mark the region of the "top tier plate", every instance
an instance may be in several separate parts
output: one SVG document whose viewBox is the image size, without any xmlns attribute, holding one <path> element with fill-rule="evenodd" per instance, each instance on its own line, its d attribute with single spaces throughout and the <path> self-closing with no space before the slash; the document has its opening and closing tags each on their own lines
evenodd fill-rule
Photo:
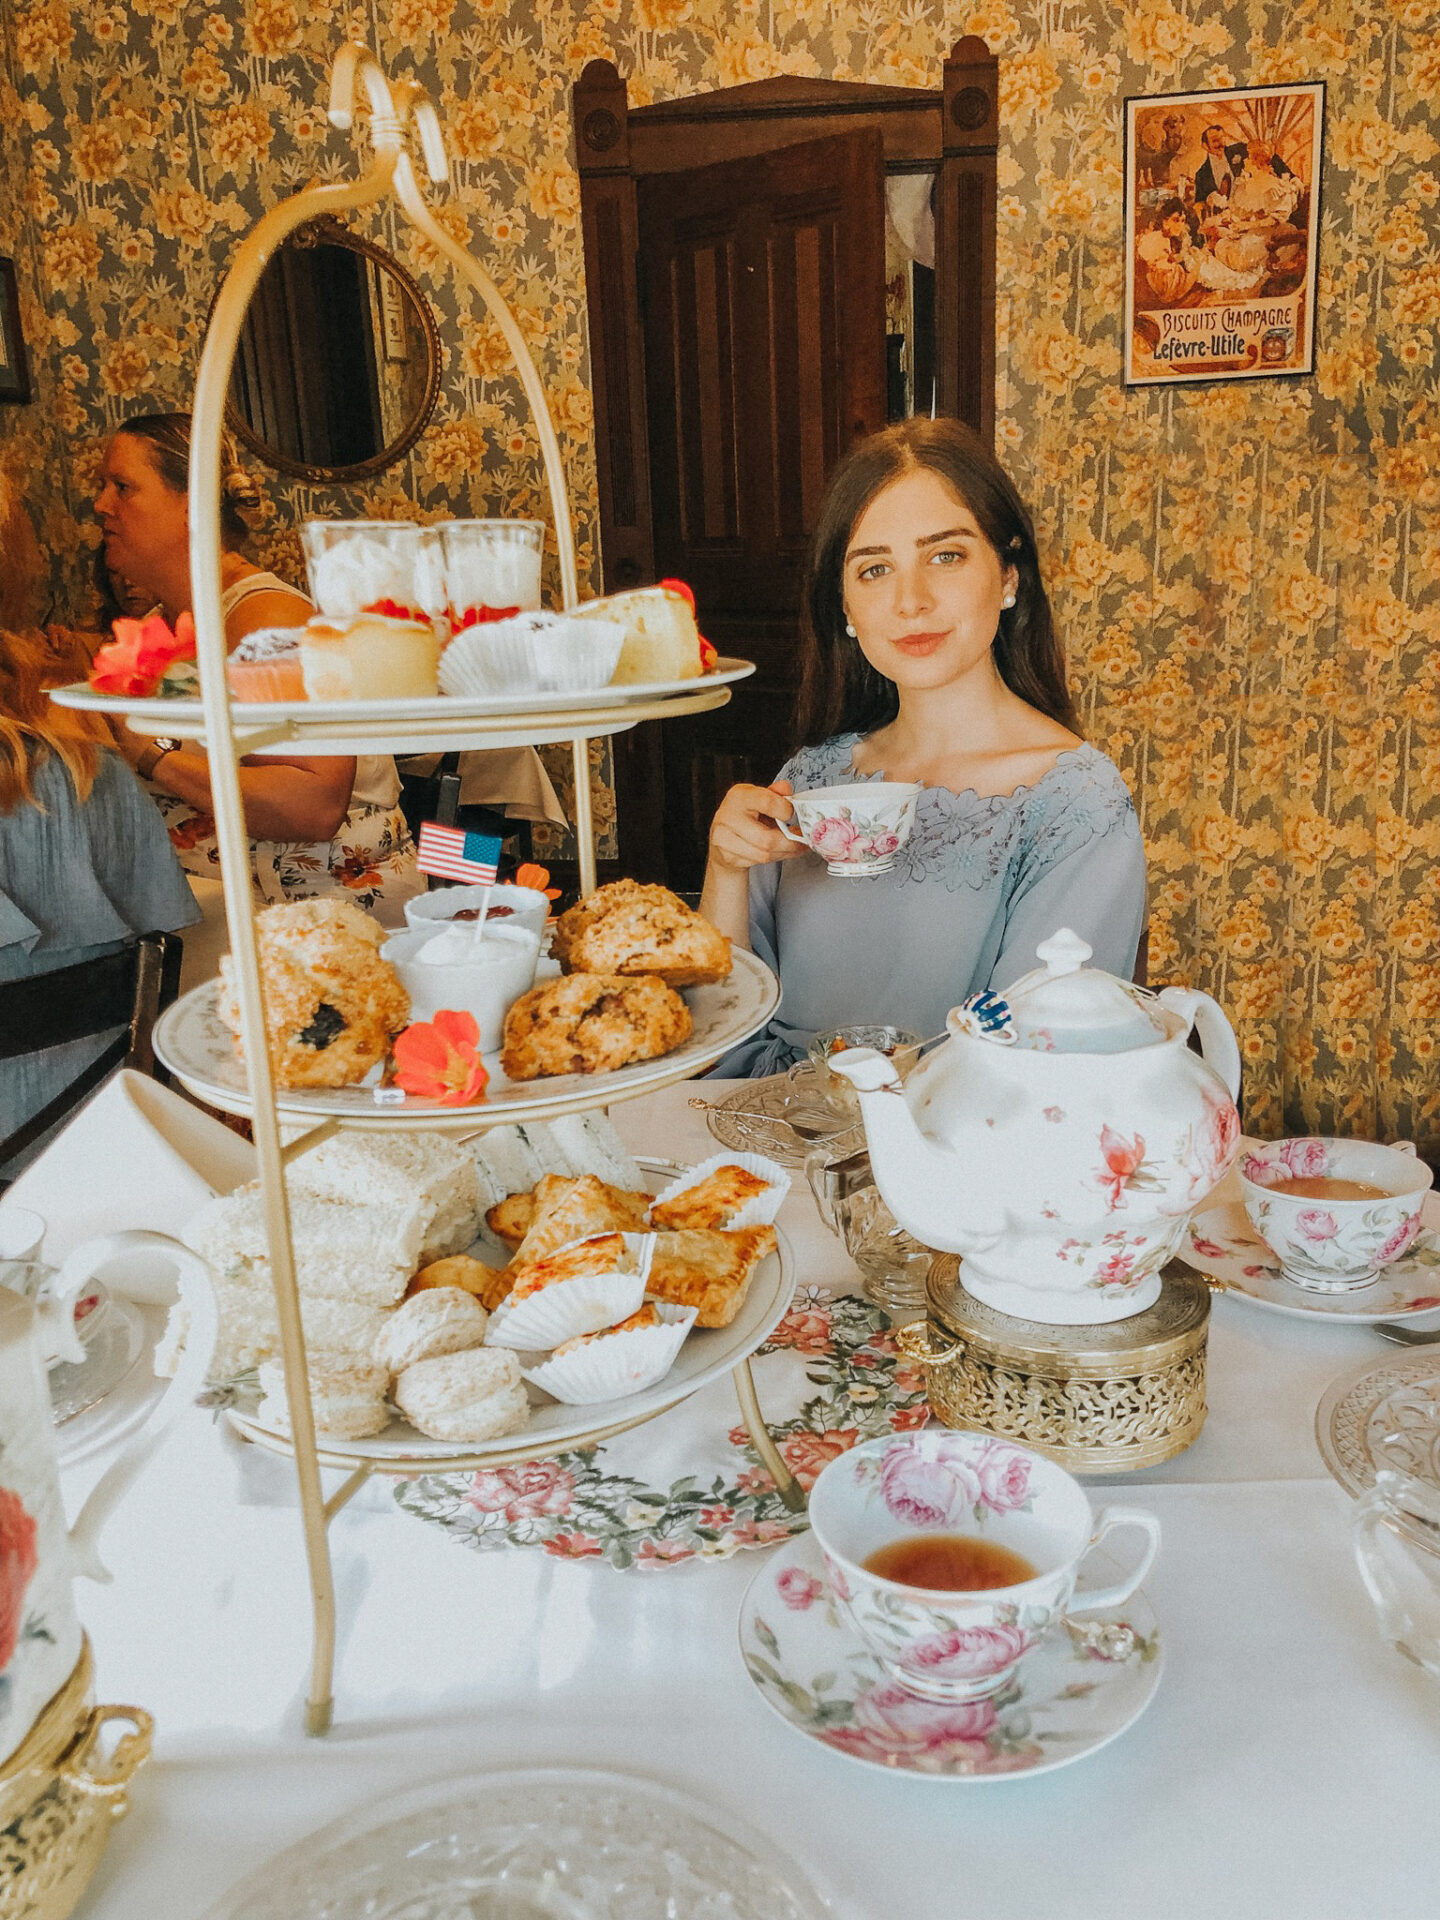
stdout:
<svg viewBox="0 0 1440 1920">
<path fill-rule="evenodd" d="M 672 717 L 725 704 L 729 685 L 755 673 L 754 663 L 722 656 L 713 672 L 697 678 L 603 687 L 582 692 L 468 698 L 440 696 L 412 700 L 231 702 L 231 714 L 241 750 L 286 754 L 424 752 L 466 747 L 536 744 L 623 732 L 643 719 Z M 140 698 L 97 693 L 82 682 L 54 689 L 51 697 L 62 706 L 126 718 L 137 733 L 204 740 L 204 709 L 200 698 Z M 285 727 L 285 738 L 258 749 L 247 748 L 243 737 L 248 731 Z"/>
</svg>

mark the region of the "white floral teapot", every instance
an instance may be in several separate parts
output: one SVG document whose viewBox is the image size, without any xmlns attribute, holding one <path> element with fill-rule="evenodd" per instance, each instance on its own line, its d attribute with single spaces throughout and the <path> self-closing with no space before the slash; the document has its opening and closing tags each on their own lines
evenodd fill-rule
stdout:
<svg viewBox="0 0 1440 1920">
<path fill-rule="evenodd" d="M 1240 1059 L 1233 1031 L 1218 1004 L 1204 993 L 1171 987 L 1154 994 L 1086 965 L 1092 948 L 1065 928 L 1037 948 L 1042 967 L 1017 980 L 1006 995 L 979 993 L 948 1015 L 948 1039 L 902 1081 L 889 1059 L 869 1049 L 852 1049 L 830 1061 L 857 1089 L 876 1183 L 900 1225 L 930 1247 L 963 1255 L 962 1282 L 975 1297 L 1005 1314 L 1053 1324 L 1099 1324 L 1142 1312 L 1159 1297 L 1161 1268 L 1180 1246 L 1187 1220 L 1228 1171 L 1238 1151 Z M 1186 1045 L 1193 1030 L 1205 1051 L 1199 1056 Z"/>
</svg>

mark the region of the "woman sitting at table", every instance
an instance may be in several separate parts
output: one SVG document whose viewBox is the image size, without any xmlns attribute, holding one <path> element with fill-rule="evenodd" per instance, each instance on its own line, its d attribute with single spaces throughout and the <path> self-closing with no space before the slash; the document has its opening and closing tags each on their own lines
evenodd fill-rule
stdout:
<svg viewBox="0 0 1440 1920">
<path fill-rule="evenodd" d="M 96 718 L 53 705 L 45 689 L 82 678 L 90 659 L 82 639 L 57 628 L 39 629 L 36 597 L 41 562 L 30 521 L 12 483 L 0 474 L 0 1001 L 5 983 L 104 956 L 146 932 L 177 930 L 200 916 L 157 814 Z M 0 1142 L 15 1134 L 104 1052 L 114 1035 L 104 1035 L 0 1061 Z"/>
<path fill-rule="evenodd" d="M 958 422 L 920 418 L 891 427 L 857 447 L 831 477 L 812 543 L 803 600 L 798 736 L 802 744 L 771 787 L 735 786 L 723 799 L 712 826 L 702 912 L 779 972 L 784 999 L 766 1030 L 722 1061 L 718 1073 L 769 1074 L 799 1058 L 816 1032 L 841 1024 L 884 1022 L 929 1036 L 943 1029 L 946 1013 L 975 990 L 1005 987 L 1036 965 L 1036 945 L 1066 925 L 1092 945 L 1095 965 L 1131 978 L 1146 917 L 1144 845 L 1130 796 L 1114 764 L 1080 738 L 1028 513 L 1007 475 L 974 434 Z M 790 792 L 879 779 L 923 784 L 913 831 L 888 874 L 860 879 L 828 877 L 824 861 L 782 836 L 775 821 L 791 817 Z"/>
<path fill-rule="evenodd" d="M 295 757 L 265 755 L 242 760 L 240 777 L 256 893 L 266 903 L 340 892 L 388 924 L 402 921 L 404 901 L 424 889 L 408 827 L 398 806 L 399 782 L 392 757 Z M 176 413 L 136 415 L 115 432 L 104 455 L 96 511 L 104 533 L 104 557 L 122 603 L 157 607 L 171 626 L 192 607 L 188 513 L 189 415 Z M 310 600 L 247 559 L 242 550 L 248 532 L 240 510 L 254 506 L 259 496 L 227 444 L 221 459 L 221 587 L 227 645 L 260 628 L 299 625 L 314 611 Z M 219 871 L 206 752 L 198 747 L 145 738 L 121 728 L 120 749 L 147 783 L 188 873 L 217 880 Z"/>
</svg>

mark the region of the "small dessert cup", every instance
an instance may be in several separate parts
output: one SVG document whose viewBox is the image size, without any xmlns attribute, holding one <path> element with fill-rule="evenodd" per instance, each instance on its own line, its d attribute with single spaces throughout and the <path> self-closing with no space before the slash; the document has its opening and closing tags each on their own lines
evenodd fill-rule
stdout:
<svg viewBox="0 0 1440 1920">
<path fill-rule="evenodd" d="M 533 985 L 539 959 L 540 937 L 531 929 L 505 920 L 485 924 L 483 930 L 450 921 L 429 922 L 391 936 L 382 947 L 382 957 L 394 967 L 411 1001 L 411 1022 L 430 1021 L 441 1011 L 469 1012 L 477 1021 L 481 1053 L 494 1053 L 502 1043 L 504 1018 L 512 1004 Z"/>
<path fill-rule="evenodd" d="M 476 916 L 489 899 L 487 931 L 501 925 L 523 927 L 541 937 L 544 933 L 549 917 L 550 901 L 542 891 L 510 884 L 478 885 L 439 887 L 406 901 L 404 910 L 408 926 L 413 929 L 427 928 L 458 919 L 464 924 L 469 916 Z"/>
<path fill-rule="evenodd" d="M 1305 1292 L 1343 1293 L 1369 1286 L 1383 1268 L 1409 1251 L 1421 1229 L 1421 1212 L 1434 1177 L 1410 1143 L 1390 1146 L 1355 1140 L 1309 1137 L 1268 1143 L 1242 1155 L 1239 1168 L 1244 1205 L 1251 1224 L 1280 1261 L 1283 1276 Z M 1322 1191 L 1325 1185 L 1356 1182 L 1379 1190 L 1378 1197 L 1344 1198 Z M 1286 1191 L 1299 1181 L 1310 1191 Z"/>
<path fill-rule="evenodd" d="M 440 690 L 453 697 L 497 697 L 536 693 L 577 693 L 595 690 L 608 684 L 616 669 L 626 632 L 620 623 L 585 620 L 535 609 L 503 620 L 471 625 L 458 632 L 445 651 L 440 668 Z"/>
<path fill-rule="evenodd" d="M 344 621 L 366 611 L 430 622 L 443 613 L 445 602 L 442 550 L 438 530 L 406 522 L 349 520 L 303 522 L 301 532 L 312 596 L 322 615 Z"/>
<path fill-rule="evenodd" d="M 443 522 L 439 529 L 443 547 L 445 588 L 450 628 L 456 634 L 473 625 L 491 622 L 540 607 L 544 524 L 536 520 L 472 519 Z"/>
</svg>

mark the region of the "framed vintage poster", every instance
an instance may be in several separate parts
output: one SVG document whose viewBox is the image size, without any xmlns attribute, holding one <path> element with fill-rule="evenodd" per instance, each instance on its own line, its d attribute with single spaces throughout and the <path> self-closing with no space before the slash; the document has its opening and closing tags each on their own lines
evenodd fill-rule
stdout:
<svg viewBox="0 0 1440 1920">
<path fill-rule="evenodd" d="M 1324 89 L 1321 82 L 1126 99 L 1125 106 L 1125 380 L 1127 385 L 1254 378 L 1313 373 Z"/>
<path fill-rule="evenodd" d="M 0 257 L 0 400 L 27 402 L 31 397 L 28 369 L 22 331 L 16 269 L 13 259 Z"/>
</svg>

